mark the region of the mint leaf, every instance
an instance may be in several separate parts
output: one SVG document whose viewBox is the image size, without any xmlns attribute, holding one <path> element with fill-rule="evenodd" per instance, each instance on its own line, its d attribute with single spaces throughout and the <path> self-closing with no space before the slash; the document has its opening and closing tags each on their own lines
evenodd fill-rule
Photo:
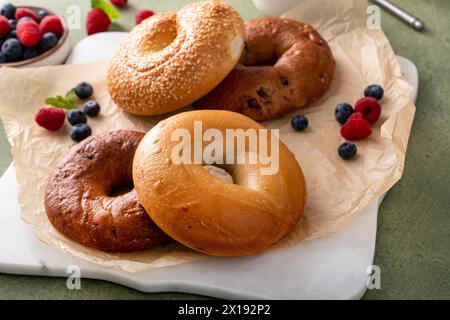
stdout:
<svg viewBox="0 0 450 320">
<path fill-rule="evenodd" d="M 66 93 L 65 97 L 68 104 L 69 104 L 72 109 L 76 108 L 75 103 L 74 105 L 75 93 L 75 89 L 71 89 L 70 91 Z"/>
<path fill-rule="evenodd" d="M 75 107 L 72 101 L 61 96 L 57 96 L 58 101 L 60 101 L 60 102 L 65 104 L 67 110 L 68 109 L 74 109 Z"/>
<path fill-rule="evenodd" d="M 69 99 L 67 99 L 61 96 L 58 96 L 54 97 L 50 97 L 44 100 L 46 105 L 50 105 L 56 107 L 71 110 L 69 109 L 74 109 L 76 108 L 73 102 Z"/>
<path fill-rule="evenodd" d="M 56 98 L 51 97 L 44 100 L 46 105 L 50 105 L 56 107 L 66 109 L 66 104 L 61 102 Z"/>
<path fill-rule="evenodd" d="M 68 99 L 65 101 L 67 101 L 68 109 L 76 109 L 76 107 L 72 100 Z"/>
<path fill-rule="evenodd" d="M 100 9 L 105 12 L 111 21 L 116 20 L 120 18 L 120 13 L 113 5 L 108 2 L 104 0 L 91 0 L 91 7 L 95 9 Z"/>
<path fill-rule="evenodd" d="M 65 97 L 67 100 L 71 100 L 73 101 L 75 97 L 75 89 L 72 89 L 66 93 Z"/>
</svg>

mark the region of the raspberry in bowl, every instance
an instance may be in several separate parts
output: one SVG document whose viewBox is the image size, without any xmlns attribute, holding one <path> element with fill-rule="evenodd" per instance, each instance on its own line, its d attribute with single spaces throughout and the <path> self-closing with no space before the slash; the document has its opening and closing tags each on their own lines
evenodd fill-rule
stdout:
<svg viewBox="0 0 450 320">
<path fill-rule="evenodd" d="M 63 19 L 51 11 L 41 7 L 33 6 L 15 6 L 9 3 L 0 5 L 0 66 L 21 68 L 26 67 L 34 67 L 61 64 L 65 61 L 70 51 L 69 31 Z"/>
</svg>

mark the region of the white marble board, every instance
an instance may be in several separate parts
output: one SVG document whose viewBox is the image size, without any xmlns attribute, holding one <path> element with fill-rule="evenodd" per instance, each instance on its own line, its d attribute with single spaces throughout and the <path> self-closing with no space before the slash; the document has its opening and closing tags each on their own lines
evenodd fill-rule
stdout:
<svg viewBox="0 0 450 320">
<path fill-rule="evenodd" d="M 80 266 L 82 278 L 90 278 L 106 280 L 147 292 L 184 292 L 231 299 L 360 299 L 366 290 L 367 270 L 372 264 L 375 249 L 378 203 L 374 203 L 343 229 L 333 235 L 299 244 L 288 248 L 273 250 L 253 256 L 240 258 L 214 258 L 132 274 L 101 266 L 70 256 L 39 241 L 31 231 L 20 219 L 20 210 L 17 201 L 17 188 L 14 169 L 11 165 L 0 180 L 0 272 L 15 274 L 67 277 L 67 266 L 72 265 Z M 84 63 L 109 58 L 124 33 L 110 32 L 95 35 L 84 39 L 75 47 L 67 62 L 71 64 Z M 415 88 L 414 99 L 416 99 L 418 86 L 418 73 L 414 64 L 405 58 L 398 57 L 406 78 Z"/>
</svg>

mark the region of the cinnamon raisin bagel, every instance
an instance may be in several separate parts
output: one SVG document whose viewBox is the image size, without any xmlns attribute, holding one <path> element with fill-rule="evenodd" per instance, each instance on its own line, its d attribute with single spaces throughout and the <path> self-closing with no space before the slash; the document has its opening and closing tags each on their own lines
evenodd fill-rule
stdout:
<svg viewBox="0 0 450 320">
<path fill-rule="evenodd" d="M 293 20 L 274 18 L 264 18 L 247 21 L 245 25 L 246 33 L 246 50 L 240 64 L 232 71 L 222 83 L 208 94 L 193 104 L 197 107 L 203 109 L 224 109 L 238 112 L 260 121 L 275 119 L 315 101 L 323 95 L 328 88 L 333 78 L 335 66 L 335 62 L 330 48 L 326 42 L 313 27 Z"/>
<path fill-rule="evenodd" d="M 244 26 L 240 15 L 230 6 L 220 1 L 213 0 L 193 3 L 176 12 L 158 14 L 151 17 L 135 27 L 118 48 L 110 64 L 107 77 L 108 88 L 113 101 L 127 112 L 139 115 L 155 115 L 169 112 L 191 104 L 219 84 L 236 65 L 241 55 L 244 45 Z"/>
<path fill-rule="evenodd" d="M 70 239 L 83 245 L 105 251 L 115 251 L 122 252 L 147 249 L 168 242 L 169 238 L 154 224 L 138 200 L 132 183 L 132 162 L 135 151 L 144 134 L 139 132 L 122 130 L 110 132 L 89 138 L 74 147 L 64 156 L 49 180 L 45 196 L 45 206 L 48 218 L 55 228 Z"/>
<path fill-rule="evenodd" d="M 251 119 L 240 114 L 228 111 L 207 110 L 181 113 L 162 121 L 147 133 L 136 151 L 133 166 L 133 178 L 139 199 L 155 223 L 165 232 L 176 240 L 191 248 L 211 255 L 226 256 L 236 256 L 247 255 L 264 250 L 285 236 L 297 223 L 304 210 L 306 195 L 306 188 L 303 173 L 294 156 L 284 144 L 262 126 Z M 206 166 L 212 160 L 207 157 L 197 162 L 188 160 L 196 153 L 204 154 L 211 145 L 207 143 L 198 148 L 199 137 L 198 133 L 199 123 L 202 128 L 204 141 L 212 142 L 211 135 L 226 136 L 231 129 L 237 134 L 236 139 L 242 141 L 251 136 L 258 136 L 258 148 L 252 149 L 249 143 L 241 150 L 238 142 L 234 143 L 234 148 L 227 149 L 231 140 L 222 140 L 214 153 L 216 158 L 220 148 L 226 150 L 215 163 L 218 167 L 224 169 L 232 176 L 234 183 L 214 176 Z M 261 158 L 253 163 L 221 161 L 230 155 L 245 154 L 250 155 L 250 151 L 261 152 L 262 145 L 266 145 L 274 161 L 278 161 L 278 170 L 263 175 L 261 169 L 266 167 Z M 182 134 L 191 137 L 181 143 L 188 148 L 185 154 L 188 158 L 180 162 L 172 156 L 178 153 L 179 139 L 173 139 Z M 267 138 L 266 144 L 262 140 Z"/>
</svg>

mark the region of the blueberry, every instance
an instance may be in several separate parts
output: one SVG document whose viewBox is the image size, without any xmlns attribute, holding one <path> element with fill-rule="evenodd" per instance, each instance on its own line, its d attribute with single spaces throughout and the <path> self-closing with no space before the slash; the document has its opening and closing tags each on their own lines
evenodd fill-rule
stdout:
<svg viewBox="0 0 450 320">
<path fill-rule="evenodd" d="M 78 142 L 79 142 L 85 139 L 91 135 L 92 134 L 92 130 L 91 129 L 87 124 L 81 123 L 80 124 L 74 125 L 70 130 L 70 136 L 73 141 Z"/>
<path fill-rule="evenodd" d="M 23 17 L 21 18 L 20 18 L 17 22 L 16 26 L 20 24 L 21 23 L 26 22 L 35 21 L 30 17 Z"/>
<path fill-rule="evenodd" d="M 11 29 L 16 29 L 18 21 L 14 19 L 10 19 L 9 22 Z"/>
<path fill-rule="evenodd" d="M 50 32 L 46 32 L 42 37 L 39 43 L 39 47 L 42 52 L 45 52 L 53 48 L 57 45 L 58 41 L 58 39 L 55 34 L 54 34 Z"/>
<path fill-rule="evenodd" d="M 67 114 L 67 118 L 70 124 L 72 125 L 76 125 L 81 123 L 86 124 L 87 122 L 87 118 L 83 111 L 75 109 L 71 109 L 73 110 L 69 110 Z"/>
<path fill-rule="evenodd" d="M 17 39 L 17 36 L 16 29 L 11 29 L 7 35 L 6 34 L 6 39 Z"/>
<path fill-rule="evenodd" d="M 45 17 L 49 15 L 49 14 L 46 10 L 42 9 L 38 11 L 38 15 L 41 21 L 44 17 Z"/>
<path fill-rule="evenodd" d="M 303 131 L 307 128 L 309 123 L 308 119 L 304 116 L 300 116 L 298 115 L 293 118 L 291 122 L 293 128 L 297 131 Z"/>
<path fill-rule="evenodd" d="M 7 3 L 3 5 L 0 10 L 0 15 L 2 15 L 6 17 L 8 19 L 14 19 L 16 10 L 16 8 L 13 4 L 9 3 Z"/>
<path fill-rule="evenodd" d="M 346 103 L 342 103 L 338 105 L 337 106 L 335 110 L 335 117 L 338 122 L 342 125 L 344 125 L 347 121 L 350 116 L 354 113 L 354 109 L 353 108 L 350 104 Z"/>
<path fill-rule="evenodd" d="M 343 142 L 345 143 L 341 144 L 338 150 L 339 155 L 342 159 L 347 160 L 353 159 L 356 156 L 357 152 L 357 148 L 355 144 L 351 142 Z"/>
<path fill-rule="evenodd" d="M 4 53 L 2 52 L 0 52 L 0 64 L 8 62 L 7 61 L 7 59 Z"/>
<path fill-rule="evenodd" d="M 83 100 L 87 99 L 92 96 L 93 92 L 93 86 L 86 82 L 82 82 L 75 87 L 75 93 L 77 97 Z"/>
<path fill-rule="evenodd" d="M 364 96 L 367 97 L 372 97 L 378 100 L 382 100 L 382 99 L 384 95 L 384 90 L 380 85 L 374 84 L 376 85 L 371 85 L 366 88 L 364 92 Z"/>
<path fill-rule="evenodd" d="M 22 46 L 18 40 L 16 39 L 7 39 L 3 44 L 1 50 L 1 51 L 6 57 L 8 61 L 15 61 L 19 60 L 22 54 Z"/>
<path fill-rule="evenodd" d="M 91 100 L 89 101 L 88 101 L 83 105 L 83 109 L 86 115 L 90 117 L 95 117 L 99 114 L 100 110 L 100 106 L 97 101 Z"/>
<path fill-rule="evenodd" d="M 28 48 L 28 47 L 24 49 L 22 56 L 22 60 L 26 60 L 31 59 L 39 55 L 39 51 L 36 47 Z"/>
</svg>

